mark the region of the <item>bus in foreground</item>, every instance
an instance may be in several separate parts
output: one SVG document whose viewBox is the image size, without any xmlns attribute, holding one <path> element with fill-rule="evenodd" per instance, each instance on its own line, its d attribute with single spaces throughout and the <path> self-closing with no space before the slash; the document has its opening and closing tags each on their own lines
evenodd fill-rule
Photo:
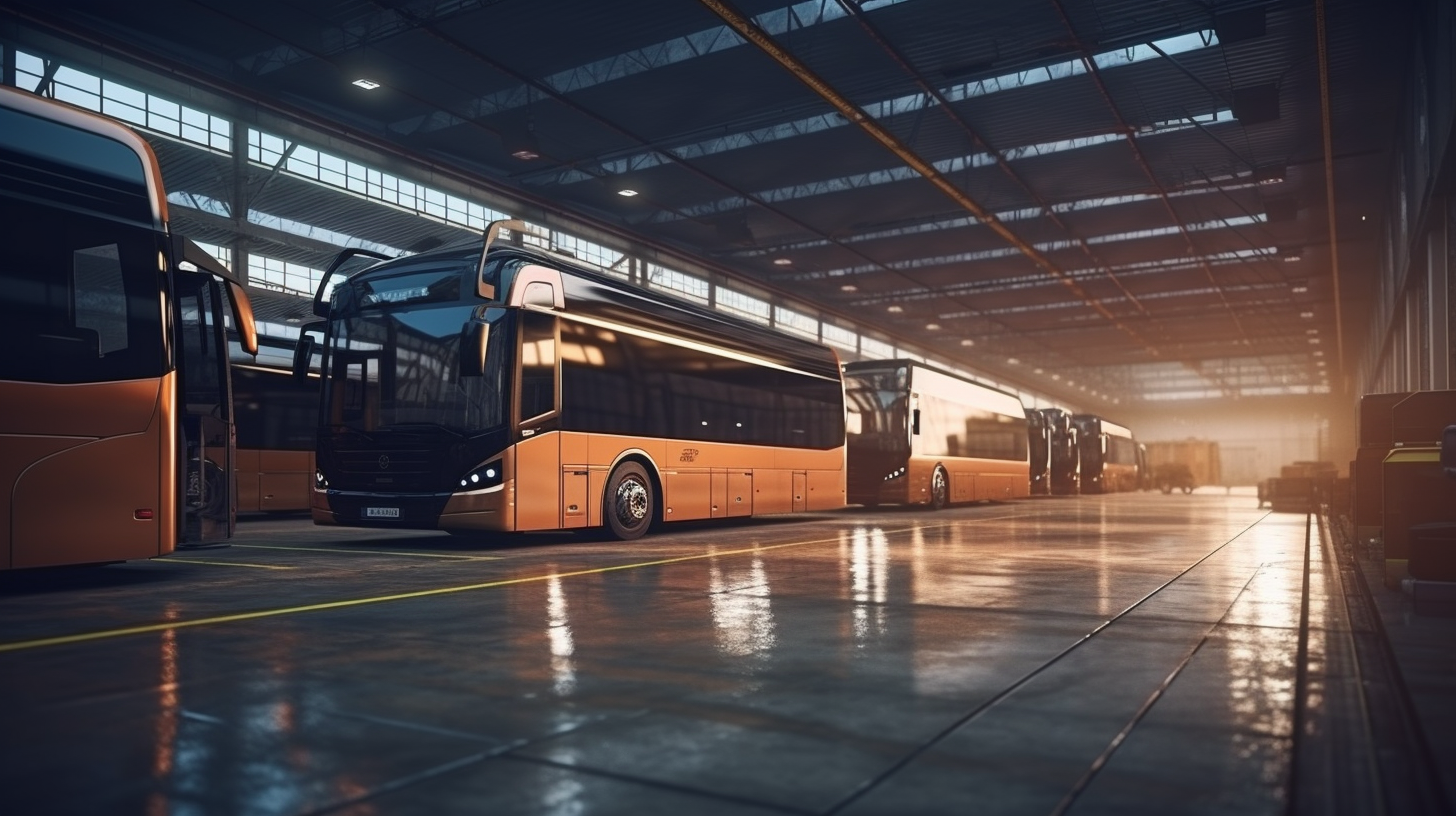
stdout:
<svg viewBox="0 0 1456 816">
<path fill-rule="evenodd" d="M 256 352 L 256 336 L 248 299 L 237 281 L 201 248 L 169 232 L 166 200 L 155 155 L 139 134 L 109 119 L 10 88 L 0 87 L 0 219 L 9 235 L 0 252 L 0 569 L 112 562 L 163 555 L 184 544 L 202 544 L 230 536 L 234 522 L 231 402 L 224 311 L 227 302 L 245 347 Z"/>
<path fill-rule="evenodd" d="M 524 224 L 496 221 L 481 243 L 378 263 L 343 279 L 324 301 L 341 262 L 327 270 L 316 297 L 316 312 L 324 317 L 320 420 L 312 511 L 316 523 L 438 529 L 461 533 L 602 527 L 621 540 L 635 539 L 659 522 L 832 509 L 844 506 L 844 402 L 839 364 L 832 349 L 626 284 L 561 254 L 526 246 Z M 311 326 L 298 346 L 294 374 L 302 375 L 314 351 Z"/>
<path fill-rule="evenodd" d="M 1078 431 L 1080 467 L 1080 489 L 1083 494 L 1109 493 L 1135 491 L 1139 489 L 1140 480 L 1137 444 L 1130 430 L 1095 415 L 1075 414 L 1072 420 Z"/>
<path fill-rule="evenodd" d="M 1014 395 L 909 360 L 857 361 L 845 366 L 845 386 L 848 409 L 847 449 L 849 502 L 872 506 L 884 503 L 923 504 L 937 510 L 953 503 L 1029 496 L 1028 422 L 1021 401 Z"/>
</svg>

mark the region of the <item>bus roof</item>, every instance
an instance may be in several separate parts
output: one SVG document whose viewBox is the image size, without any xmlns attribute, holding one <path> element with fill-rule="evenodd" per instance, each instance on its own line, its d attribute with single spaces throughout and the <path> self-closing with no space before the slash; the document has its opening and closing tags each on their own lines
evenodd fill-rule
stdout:
<svg viewBox="0 0 1456 816">
<path fill-rule="evenodd" d="M 606 271 L 566 255 L 532 247 L 496 243 L 490 248 L 487 263 L 504 258 L 546 266 L 562 273 L 567 316 L 586 313 L 599 318 L 715 346 L 776 365 L 838 380 L 841 374 L 837 353 L 828 346 L 621 280 Z M 364 281 L 379 275 L 387 275 L 404 263 L 427 263 L 435 258 L 452 263 L 463 259 L 473 263 L 479 258 L 482 242 L 478 240 L 375 264 L 351 276 L 349 281 Z"/>
<path fill-rule="evenodd" d="M 1079 424 L 1089 424 L 1093 422 L 1098 423 L 1102 431 L 1114 436 L 1133 438 L 1133 434 L 1130 429 L 1112 422 L 1096 415 L 1088 414 L 1074 414 L 1073 421 Z"/>
</svg>

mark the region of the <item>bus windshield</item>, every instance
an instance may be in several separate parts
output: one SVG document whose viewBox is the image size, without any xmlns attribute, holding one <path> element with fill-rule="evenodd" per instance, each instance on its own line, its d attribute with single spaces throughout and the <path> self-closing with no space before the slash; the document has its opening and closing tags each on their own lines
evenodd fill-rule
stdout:
<svg viewBox="0 0 1456 816">
<path fill-rule="evenodd" d="M 858 417 L 858 433 L 849 435 L 851 444 L 872 447 L 878 450 L 908 452 L 910 444 L 907 431 L 908 403 L 908 369 L 904 366 L 879 370 L 863 370 L 846 372 L 844 379 L 849 415 Z"/>
<path fill-rule="evenodd" d="M 366 282 L 349 282 L 338 287 L 331 303 L 331 345 L 323 391 L 325 425 L 368 433 L 436 428 L 466 437 L 503 427 L 508 417 L 505 385 L 503 315 L 491 323 L 487 336 L 486 368 L 482 376 L 461 376 L 460 355 L 462 330 L 476 315 L 474 289 L 462 286 L 462 278 L 470 278 L 473 271 L 469 264 L 413 270 Z"/>
</svg>

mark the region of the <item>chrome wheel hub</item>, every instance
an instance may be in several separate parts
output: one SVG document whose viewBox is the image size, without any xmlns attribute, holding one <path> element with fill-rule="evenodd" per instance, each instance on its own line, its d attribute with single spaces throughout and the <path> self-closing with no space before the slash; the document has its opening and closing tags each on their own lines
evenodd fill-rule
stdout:
<svg viewBox="0 0 1456 816">
<path fill-rule="evenodd" d="M 615 499 L 615 510 L 618 520 L 628 526 L 635 526 L 643 522 L 648 512 L 648 494 L 644 485 L 634 479 L 626 479 L 618 486 Z"/>
</svg>

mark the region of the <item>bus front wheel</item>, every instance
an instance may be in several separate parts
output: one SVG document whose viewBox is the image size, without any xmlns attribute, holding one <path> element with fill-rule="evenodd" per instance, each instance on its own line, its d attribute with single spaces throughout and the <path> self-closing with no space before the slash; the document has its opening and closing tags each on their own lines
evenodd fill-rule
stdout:
<svg viewBox="0 0 1456 816">
<path fill-rule="evenodd" d="M 948 477 L 943 467 L 937 466 L 932 474 L 930 503 L 933 510 L 942 510 L 949 504 L 949 490 Z"/>
<path fill-rule="evenodd" d="M 655 514 L 655 501 L 652 482 L 644 468 L 636 462 L 624 462 L 615 469 L 607 483 L 604 498 L 604 517 L 607 527 L 615 538 L 626 541 L 640 538 L 651 525 Z"/>
</svg>

